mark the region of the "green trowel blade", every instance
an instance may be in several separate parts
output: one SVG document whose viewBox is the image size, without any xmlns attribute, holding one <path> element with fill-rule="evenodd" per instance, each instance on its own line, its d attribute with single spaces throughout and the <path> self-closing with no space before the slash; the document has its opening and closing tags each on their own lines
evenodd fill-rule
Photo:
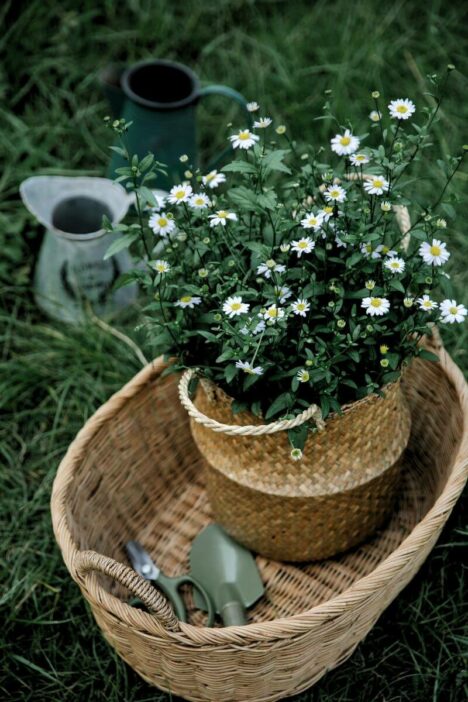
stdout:
<svg viewBox="0 0 468 702">
<path fill-rule="evenodd" d="M 225 624 L 235 623 L 240 624 L 247 621 L 227 622 L 225 617 L 226 605 L 234 600 L 245 609 L 253 605 L 264 594 L 264 587 L 254 558 L 251 552 L 232 538 L 218 524 L 212 524 L 205 528 L 193 541 L 190 557 L 191 575 L 198 580 L 207 591 L 211 598 L 217 612 L 223 616 Z M 201 609 L 206 609 L 203 600 L 195 590 L 194 597 L 196 606 Z"/>
</svg>

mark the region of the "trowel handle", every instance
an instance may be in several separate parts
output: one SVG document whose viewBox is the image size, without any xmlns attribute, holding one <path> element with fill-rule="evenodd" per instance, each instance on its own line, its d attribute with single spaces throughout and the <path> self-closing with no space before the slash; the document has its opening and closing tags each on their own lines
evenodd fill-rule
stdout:
<svg viewBox="0 0 468 702">
<path fill-rule="evenodd" d="M 237 588 L 232 583 L 225 583 L 219 588 L 218 595 L 218 602 L 219 612 L 223 620 L 224 626 L 241 626 L 247 624 L 247 617 L 245 607 L 240 598 Z"/>
</svg>

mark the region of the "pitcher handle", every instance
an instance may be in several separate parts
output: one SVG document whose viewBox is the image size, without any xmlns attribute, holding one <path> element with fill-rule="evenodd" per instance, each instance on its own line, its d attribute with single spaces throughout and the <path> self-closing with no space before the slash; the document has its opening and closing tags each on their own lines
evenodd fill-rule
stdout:
<svg viewBox="0 0 468 702">
<path fill-rule="evenodd" d="M 219 95 L 233 100 L 241 106 L 245 112 L 248 120 L 248 126 L 252 126 L 252 115 L 247 108 L 247 101 L 241 93 L 227 86 L 215 84 L 216 85 L 210 85 L 200 89 L 199 96 L 201 98 L 212 95 Z M 206 167 L 207 172 L 214 168 L 232 151 L 232 147 L 228 146 L 217 156 L 212 158 Z"/>
</svg>

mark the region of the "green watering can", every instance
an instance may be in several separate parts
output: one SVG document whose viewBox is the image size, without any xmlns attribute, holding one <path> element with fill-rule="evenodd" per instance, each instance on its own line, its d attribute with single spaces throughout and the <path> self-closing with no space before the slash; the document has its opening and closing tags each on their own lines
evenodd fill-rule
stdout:
<svg viewBox="0 0 468 702">
<path fill-rule="evenodd" d="M 159 173 L 153 187 L 169 190 L 172 185 L 181 181 L 188 165 L 198 168 L 198 154 L 196 132 L 196 108 L 200 99 L 212 95 L 221 95 L 237 102 L 245 111 L 250 125 L 251 119 L 245 98 L 235 90 L 222 85 L 212 85 L 202 88 L 195 73 L 185 65 L 167 60 L 151 59 L 139 62 L 127 68 L 117 65 L 109 65 L 100 74 L 101 86 L 110 103 L 115 116 L 133 122 L 127 135 L 127 142 L 130 153 L 143 157 L 149 152 L 153 153 L 157 160 L 167 165 L 167 177 Z M 122 157 L 114 153 L 109 167 L 108 176 L 114 179 L 116 168 L 127 165 Z M 208 172 L 229 152 L 230 147 L 205 167 Z M 179 159 L 184 153 L 189 157 L 185 167 Z"/>
</svg>

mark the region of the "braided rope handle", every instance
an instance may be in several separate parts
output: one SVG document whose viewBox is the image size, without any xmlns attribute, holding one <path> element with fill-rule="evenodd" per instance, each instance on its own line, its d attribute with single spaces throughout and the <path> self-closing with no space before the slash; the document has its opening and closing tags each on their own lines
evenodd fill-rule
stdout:
<svg viewBox="0 0 468 702">
<path fill-rule="evenodd" d="M 187 411 L 190 416 L 198 423 L 216 432 L 223 433 L 233 436 L 257 436 L 279 432 L 294 428 L 304 423 L 312 418 L 316 421 L 318 427 L 322 428 L 324 424 L 322 418 L 320 408 L 316 405 L 311 405 L 303 412 L 294 418 L 289 420 L 281 420 L 267 424 L 253 425 L 227 425 L 219 422 L 207 416 L 198 410 L 190 398 L 189 393 L 189 383 L 196 374 L 195 369 L 187 369 L 181 377 L 179 384 L 179 395 L 181 403 Z"/>
<path fill-rule="evenodd" d="M 150 612 L 155 615 L 163 627 L 171 631 L 179 631 L 179 623 L 169 603 L 157 588 L 129 567 L 110 558 L 89 550 L 78 552 L 75 557 L 75 566 L 77 574 L 85 581 L 92 571 L 96 571 L 110 577 L 127 589 L 136 597 L 141 600 Z"/>
</svg>

